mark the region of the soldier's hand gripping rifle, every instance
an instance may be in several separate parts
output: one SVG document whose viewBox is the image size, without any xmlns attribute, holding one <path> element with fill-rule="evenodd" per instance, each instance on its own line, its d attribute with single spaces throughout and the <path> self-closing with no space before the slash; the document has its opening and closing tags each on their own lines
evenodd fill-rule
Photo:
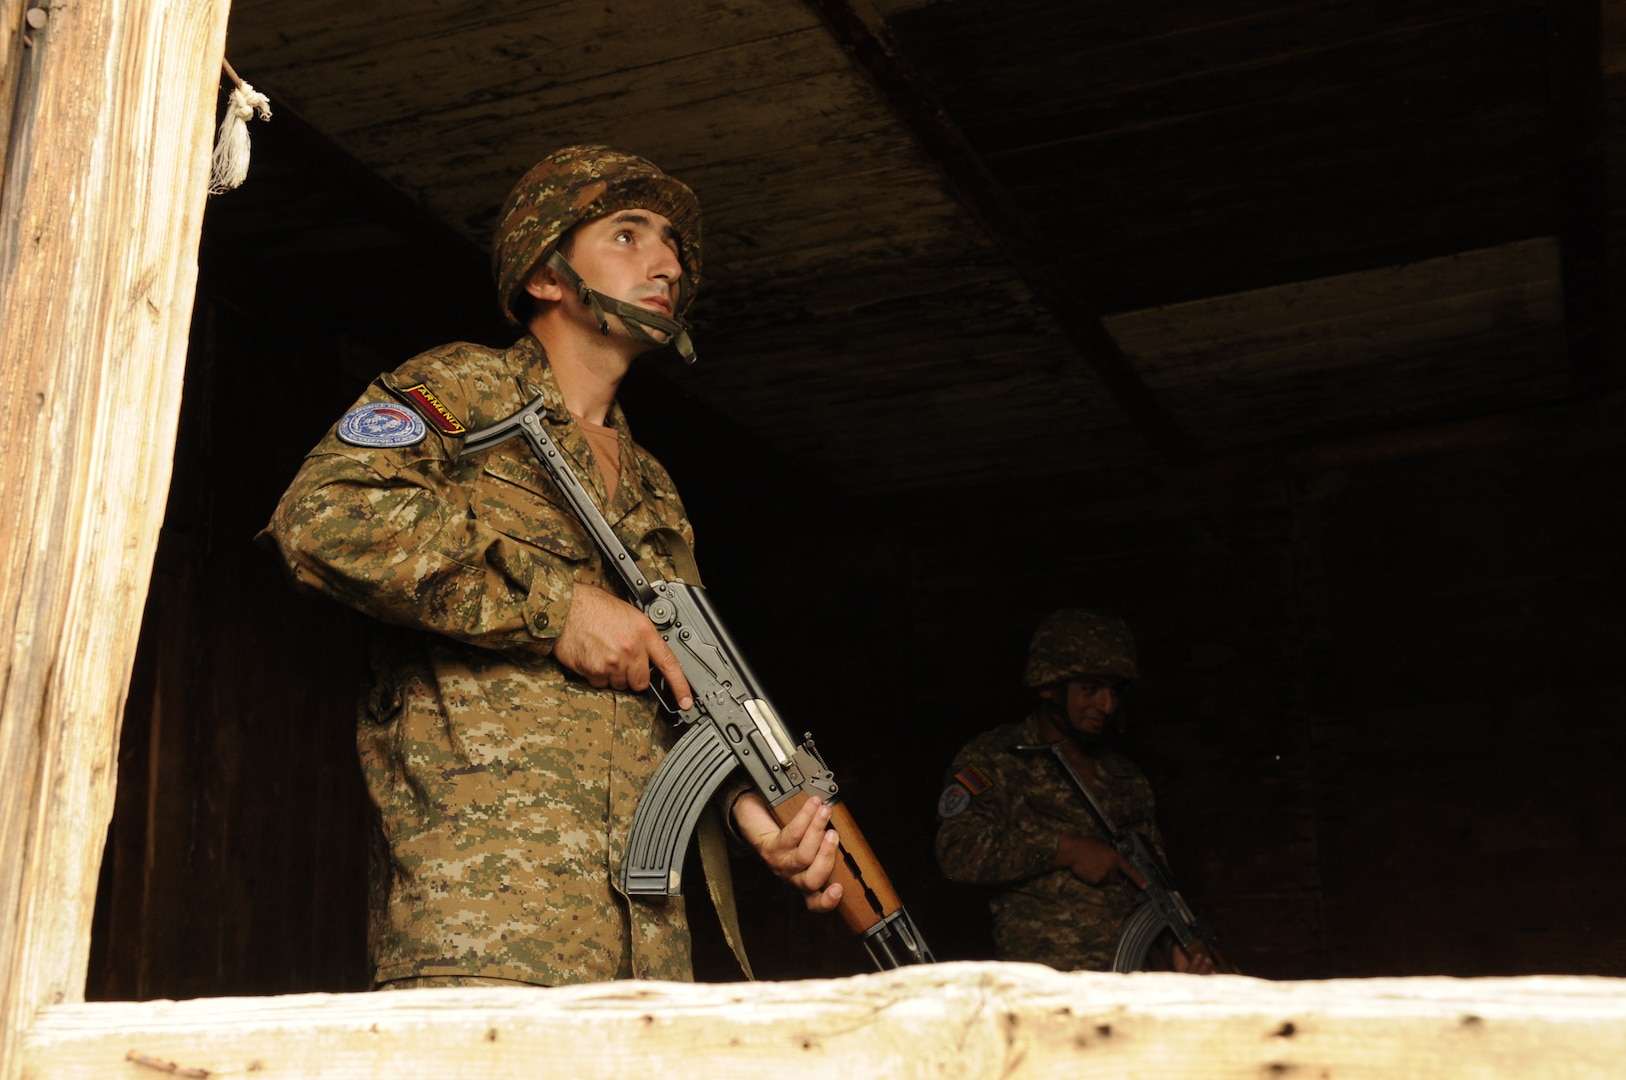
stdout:
<svg viewBox="0 0 1626 1080">
<path fill-rule="evenodd" d="M 1124 972 L 1141 970 L 1141 962 L 1153 941 L 1167 929 L 1190 958 L 1208 955 L 1218 972 L 1238 973 L 1214 944 L 1215 935 L 1204 921 L 1194 913 L 1174 885 L 1171 874 L 1150 843 L 1139 832 L 1119 829 L 1064 751 L 1067 743 L 1065 738 L 1052 743 L 1017 745 L 1012 750 L 1026 753 L 1045 752 L 1053 756 L 1085 800 L 1113 842 L 1113 846 L 1147 882 L 1119 940 L 1113 971 Z"/>
<path fill-rule="evenodd" d="M 708 801 L 729 776 L 742 767 L 781 825 L 788 823 L 811 795 L 831 805 L 829 824 L 839 835 L 839 856 L 831 878 L 844 887 L 838 910 L 881 970 L 935 960 L 839 795 L 839 788 L 808 735 L 793 739 L 699 586 L 680 581 L 649 580 L 598 510 L 544 427 L 540 397 L 506 419 L 467 437 L 460 456 L 476 454 L 517 435 L 523 437 L 623 584 L 631 602 L 649 618 L 676 655 L 693 693 L 692 708 L 674 714 L 685 731 L 652 779 L 635 812 L 625 859 L 623 886 L 628 895 L 671 895 L 681 892 L 682 866 L 692 832 Z"/>
</svg>

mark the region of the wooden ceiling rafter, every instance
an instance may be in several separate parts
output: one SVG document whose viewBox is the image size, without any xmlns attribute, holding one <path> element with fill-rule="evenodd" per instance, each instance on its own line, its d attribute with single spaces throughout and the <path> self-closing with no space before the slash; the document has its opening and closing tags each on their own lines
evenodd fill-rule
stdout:
<svg viewBox="0 0 1626 1080">
<path fill-rule="evenodd" d="M 1200 458 L 1199 449 L 1135 371 L 1133 363 L 1110 335 L 1086 297 L 1082 302 L 1075 287 L 1061 288 L 1054 267 L 1056 263 L 1003 188 L 933 94 L 885 40 L 884 22 L 878 12 L 860 13 L 852 0 L 805 0 L 881 93 L 902 123 L 941 171 L 948 185 L 1077 352 L 1099 379 L 1164 463 L 1172 466 L 1189 465 Z"/>
<path fill-rule="evenodd" d="M 1516 443 L 1528 447 L 1567 441 L 1604 449 L 1626 417 L 1626 391 L 1614 390 L 1593 399 L 1538 405 L 1527 409 L 1408 427 L 1399 430 L 1299 441 L 1285 445 L 1215 454 L 1192 466 L 1153 474 L 1142 471 L 1093 472 L 934 492 L 929 497 L 911 501 L 900 512 L 911 530 L 942 528 L 944 510 L 972 503 L 991 508 L 993 520 L 1022 520 L 1024 525 L 1078 515 L 1082 506 L 1097 521 L 1142 521 L 1200 513 L 1228 513 L 1247 508 L 1281 505 L 1299 496 L 1297 485 L 1306 478 L 1426 458 L 1473 454 Z"/>
</svg>

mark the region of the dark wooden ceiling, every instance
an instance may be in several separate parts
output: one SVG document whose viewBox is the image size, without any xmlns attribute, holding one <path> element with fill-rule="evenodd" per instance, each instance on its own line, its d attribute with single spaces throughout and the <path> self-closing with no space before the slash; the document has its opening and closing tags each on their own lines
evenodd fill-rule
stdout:
<svg viewBox="0 0 1626 1080">
<path fill-rule="evenodd" d="M 662 362 L 660 377 L 766 445 L 857 497 L 1121 471 L 1158 472 L 1218 458 L 1516 411 L 1608 391 L 1622 370 L 1609 331 L 1612 199 L 1605 164 L 1618 145 L 1626 62 L 1614 5 L 1496 0 L 1191 0 L 1155 5 L 1113 0 L 721 0 L 663 5 L 640 0 L 496 0 L 475 6 L 412 0 L 236 0 L 226 55 L 283 109 L 255 138 L 290 140 L 339 179 L 340 199 L 264 166 L 210 208 L 216 234 L 342 298 L 362 295 L 357 279 L 390 276 L 403 235 L 436 251 L 448 278 L 424 296 L 397 282 L 398 301 L 453 309 L 485 294 L 482 259 L 497 206 L 517 174 L 555 145 L 604 141 L 646 154 L 695 188 L 707 213 L 707 281 L 695 314 L 702 362 L 690 370 Z M 352 306 L 353 317 L 388 325 L 391 305 L 370 299 Z"/>
</svg>

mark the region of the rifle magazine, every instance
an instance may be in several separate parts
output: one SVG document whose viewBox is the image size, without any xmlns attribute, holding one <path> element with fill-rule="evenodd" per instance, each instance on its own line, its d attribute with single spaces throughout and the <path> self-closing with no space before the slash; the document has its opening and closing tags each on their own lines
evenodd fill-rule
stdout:
<svg viewBox="0 0 1626 1080">
<path fill-rule="evenodd" d="M 713 722 L 694 725 L 669 753 L 639 801 L 632 824 L 623 869 L 623 890 L 629 895 L 675 895 L 682 891 L 682 864 L 695 825 L 714 792 L 739 764 L 732 750 Z"/>
</svg>

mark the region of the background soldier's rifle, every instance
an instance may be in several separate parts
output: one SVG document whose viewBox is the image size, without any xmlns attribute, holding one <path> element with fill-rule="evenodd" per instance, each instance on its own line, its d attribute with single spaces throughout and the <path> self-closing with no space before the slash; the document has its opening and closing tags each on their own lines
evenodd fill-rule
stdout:
<svg viewBox="0 0 1626 1080">
<path fill-rule="evenodd" d="M 680 712 L 662 698 L 685 732 L 667 756 L 640 799 L 632 825 L 623 872 L 623 889 L 630 895 L 671 895 L 681 892 L 683 861 L 692 833 L 709 800 L 728 777 L 742 767 L 781 825 L 788 823 L 808 798 L 815 795 L 831 806 L 829 825 L 838 834 L 840 855 L 831 878 L 844 887 L 838 910 L 881 970 L 935 960 L 839 794 L 838 786 L 807 733 L 798 741 L 791 736 L 699 586 L 685 581 L 649 580 L 606 521 L 544 428 L 540 396 L 506 419 L 467 437 L 460 457 L 479 453 L 514 436 L 522 436 L 620 579 L 632 603 L 647 616 L 674 651 L 692 690 L 693 707 Z M 682 537 L 665 529 L 663 538 L 680 564 L 680 574 L 699 580 Z"/>
<path fill-rule="evenodd" d="M 1012 748 L 1018 752 L 1045 752 L 1054 757 L 1090 807 L 1118 851 L 1148 883 L 1137 898 L 1137 908 L 1126 921 L 1116 952 L 1113 970 L 1122 972 L 1142 970 L 1142 961 L 1153 941 L 1167 929 L 1191 959 L 1208 954 L 1218 972 L 1238 973 L 1213 943 L 1215 936 L 1211 928 L 1192 911 L 1173 883 L 1171 874 L 1150 843 L 1139 832 L 1119 829 L 1064 751 L 1068 742 L 1065 738 L 1052 743 L 1020 745 Z"/>
</svg>

